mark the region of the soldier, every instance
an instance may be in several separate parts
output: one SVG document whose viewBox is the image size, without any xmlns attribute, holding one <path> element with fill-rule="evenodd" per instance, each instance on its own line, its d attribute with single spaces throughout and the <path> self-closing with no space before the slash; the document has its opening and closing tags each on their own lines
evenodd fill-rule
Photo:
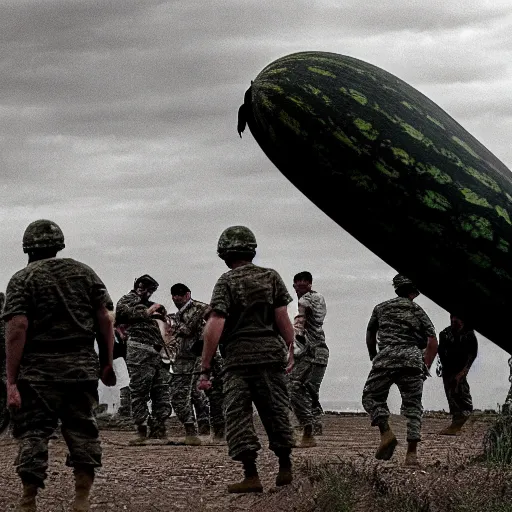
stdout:
<svg viewBox="0 0 512 512">
<path fill-rule="evenodd" d="M 436 355 L 438 343 L 432 323 L 423 309 L 412 301 L 420 294 L 413 283 L 407 278 L 399 274 L 393 278 L 393 284 L 397 297 L 375 306 L 367 328 L 366 341 L 372 367 L 363 391 L 362 402 L 371 419 L 372 426 L 378 426 L 381 434 L 381 442 L 375 455 L 377 459 L 390 460 L 398 441 L 388 425 L 389 412 L 387 401 L 389 390 L 392 384 L 396 384 L 402 396 L 403 412 L 407 419 L 407 437 L 408 445 L 405 464 L 413 466 L 418 464 L 417 457 L 417 444 L 421 439 L 422 399 L 423 383 Z M 427 343 L 424 358 L 421 347 L 426 339 Z M 377 339 L 379 349 L 377 353 Z"/>
<path fill-rule="evenodd" d="M 116 323 L 125 324 L 127 337 L 127 351 L 126 360 L 130 381 L 131 409 L 132 415 L 137 431 L 137 438 L 131 443 L 143 443 L 147 438 L 160 439 L 166 439 L 166 430 L 165 421 L 171 413 L 169 386 L 170 374 L 168 365 L 164 364 L 161 355 L 164 343 L 157 319 L 165 318 L 165 310 L 162 306 L 149 300 L 158 287 L 158 283 L 149 275 L 143 275 L 135 280 L 133 289 L 119 300 L 116 307 Z M 151 415 L 148 406 L 148 402 L 151 398 Z"/>
<path fill-rule="evenodd" d="M 196 446 L 201 444 L 195 422 L 192 406 L 192 398 L 195 397 L 198 425 L 201 434 L 209 434 L 210 430 L 208 402 L 203 392 L 195 389 L 195 383 L 198 378 L 198 355 L 194 348 L 202 339 L 206 311 L 208 310 L 208 304 L 192 299 L 190 289 L 182 283 L 176 283 L 171 288 L 171 297 L 178 311 L 174 319 L 173 334 L 176 353 L 173 365 L 173 372 L 171 384 L 171 402 L 179 420 L 184 426 L 186 435 L 184 444 Z"/>
<path fill-rule="evenodd" d="M 296 343 L 295 362 L 294 367 L 290 375 L 290 394 L 292 408 L 303 430 L 303 435 L 300 447 L 306 448 L 316 446 L 314 434 L 322 434 L 321 416 L 323 412 L 319 399 L 320 387 L 328 364 L 329 351 L 325 341 L 325 335 L 323 329 L 323 322 L 326 315 L 326 306 L 324 297 L 312 289 L 312 274 L 305 271 L 295 275 L 293 286 L 298 296 L 298 313 L 295 318 L 294 326 Z"/>
<path fill-rule="evenodd" d="M 210 306 L 211 310 L 204 332 L 204 345 L 199 386 L 202 390 L 210 387 L 211 363 L 220 341 L 224 367 L 224 410 L 226 422 L 226 435 L 230 457 L 243 463 L 245 479 L 228 487 L 229 493 L 263 492 L 256 466 L 257 451 L 261 448 L 253 423 L 253 404 L 255 405 L 269 439 L 269 446 L 279 458 L 279 472 L 276 479 L 276 486 L 289 485 L 293 478 L 290 457 L 293 439 L 289 416 L 289 399 L 285 370 L 290 371 L 293 364 L 293 347 L 294 333 L 287 311 L 287 306 L 292 300 L 279 274 L 274 270 L 253 265 L 257 245 L 254 233 L 244 226 L 234 226 L 226 229 L 221 235 L 218 242 L 218 254 L 231 270 L 221 276 L 214 287 Z M 288 368 L 286 368 L 287 350 L 288 345 Z"/>
<path fill-rule="evenodd" d="M 451 313 L 450 318 L 451 325 L 440 332 L 438 353 L 440 362 L 440 370 L 452 420 L 451 424 L 438 434 L 443 435 L 457 435 L 473 411 L 472 399 L 469 384 L 467 380 L 467 375 L 477 355 L 478 349 L 478 342 L 474 332 L 466 322 L 459 316 Z"/>
<path fill-rule="evenodd" d="M 0 434 L 9 426 L 10 416 L 7 406 L 6 376 L 5 353 L 5 323 L 0 317 Z M 5 294 L 0 291 L 0 315 L 2 314 L 5 301 Z"/>
<path fill-rule="evenodd" d="M 502 408 L 502 413 L 505 414 L 511 414 L 512 412 L 511 408 L 512 402 L 512 358 L 511 356 L 508 360 L 509 370 L 509 377 L 510 387 L 506 397 L 505 402 Z"/>
<path fill-rule="evenodd" d="M 21 444 L 15 466 L 23 484 L 23 495 L 16 510 L 22 512 L 35 511 L 37 490 L 44 487 L 48 462 L 48 441 L 60 420 L 62 433 L 69 449 L 67 464 L 74 468 L 75 482 L 74 512 L 90 511 L 89 493 L 93 483 L 95 467 L 101 467 L 101 449 L 96 422 L 93 413 L 98 401 L 98 377 L 107 386 L 115 385 L 116 378 L 113 369 L 113 339 L 112 302 L 104 284 L 89 266 L 69 258 L 56 258 L 57 253 L 65 247 L 63 233 L 55 223 L 47 220 L 38 220 L 28 226 L 23 237 L 23 251 L 28 254 L 28 265 L 13 275 L 8 285 L 6 303 L 3 317 L 7 323 L 6 347 L 8 404 L 13 410 L 13 435 Z M 94 346 L 95 338 L 99 348 L 99 361 Z"/>
</svg>

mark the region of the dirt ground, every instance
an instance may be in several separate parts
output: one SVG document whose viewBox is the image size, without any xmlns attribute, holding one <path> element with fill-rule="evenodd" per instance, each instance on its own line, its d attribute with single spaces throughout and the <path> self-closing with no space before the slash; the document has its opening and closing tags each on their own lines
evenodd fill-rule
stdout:
<svg viewBox="0 0 512 512">
<path fill-rule="evenodd" d="M 131 446 L 127 443 L 134 435 L 127 431 L 102 430 L 101 435 L 104 456 L 103 467 L 98 473 L 92 496 L 92 511 L 129 511 L 146 512 L 183 510 L 196 512 L 209 511 L 298 511 L 313 508 L 311 492 L 306 478 L 299 478 L 307 464 L 350 460 L 374 463 L 373 455 L 379 439 L 378 430 L 370 427 L 368 417 L 362 416 L 325 415 L 324 435 L 318 438 L 318 447 L 308 449 L 294 449 L 293 458 L 298 478 L 292 487 L 277 490 L 274 485 L 277 463 L 273 453 L 266 448 L 267 442 L 260 425 L 261 438 L 265 447 L 260 453 L 258 464 L 265 491 L 258 495 L 228 495 L 226 485 L 241 478 L 241 466 L 228 458 L 226 444 L 216 445 L 208 444 L 208 438 L 203 438 L 203 447 L 175 446 Z M 401 441 L 391 461 L 378 463 L 387 472 L 424 472 L 443 466 L 453 454 L 460 456 L 477 454 L 481 448 L 481 441 L 488 424 L 485 419 L 469 422 L 460 437 L 436 436 L 437 432 L 447 424 L 447 419 L 424 418 L 423 441 L 419 449 L 422 468 L 414 470 L 403 468 L 402 464 L 405 453 L 405 419 L 394 415 L 390 423 Z M 50 442 L 50 464 L 46 488 L 38 495 L 39 510 L 46 512 L 68 511 L 73 494 L 72 471 L 65 466 L 66 445 L 60 437 Z M 5 432 L 0 438 L 0 511 L 12 510 L 22 488 L 13 466 L 17 450 L 16 442 Z M 170 440 L 182 441 L 182 431 L 173 417 L 171 421 Z"/>
</svg>

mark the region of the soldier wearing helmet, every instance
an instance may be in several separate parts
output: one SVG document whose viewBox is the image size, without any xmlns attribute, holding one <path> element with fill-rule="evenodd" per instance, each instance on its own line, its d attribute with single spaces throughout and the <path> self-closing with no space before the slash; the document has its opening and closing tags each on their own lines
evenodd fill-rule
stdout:
<svg viewBox="0 0 512 512">
<path fill-rule="evenodd" d="M 220 342 L 221 352 L 224 358 L 224 409 L 226 424 L 226 437 L 231 458 L 243 462 L 245 477 L 243 481 L 229 486 L 228 491 L 232 493 L 261 492 L 262 486 L 256 467 L 257 452 L 261 448 L 253 423 L 253 403 L 257 409 L 269 439 L 269 446 L 279 458 L 279 471 L 275 484 L 279 486 L 290 484 L 292 480 L 291 461 L 290 456 L 293 440 L 289 416 L 289 400 L 285 368 L 288 373 L 293 365 L 293 351 L 294 331 L 287 313 L 287 306 L 292 300 L 281 277 L 275 270 L 257 266 L 252 263 L 257 245 L 254 234 L 246 226 L 233 226 L 226 229 L 221 235 L 218 242 L 218 254 L 230 269 L 218 279 L 213 291 L 210 305 L 211 309 L 204 332 L 204 344 L 199 385 L 201 389 L 209 389 L 212 359 Z"/>
<path fill-rule="evenodd" d="M 161 352 L 164 346 L 164 341 L 157 320 L 166 321 L 166 311 L 162 305 L 149 300 L 158 287 L 158 281 L 146 274 L 134 280 L 133 289 L 119 300 L 116 306 L 116 323 L 124 325 L 127 338 L 127 345 L 126 362 L 130 379 L 130 389 L 132 417 L 137 431 L 137 436 L 133 443 L 144 443 L 147 438 L 160 439 L 166 439 L 166 432 L 165 421 L 171 413 L 169 385 L 170 377 L 169 365 L 165 364 L 161 356 Z M 148 407 L 149 400 L 151 400 L 151 414 Z"/>
<path fill-rule="evenodd" d="M 388 425 L 389 412 L 387 399 L 390 387 L 396 383 L 402 397 L 402 410 L 407 419 L 407 434 L 408 448 L 404 464 L 414 466 L 418 464 L 416 451 L 417 445 L 421 438 L 422 396 L 426 368 L 430 369 L 437 352 L 438 344 L 433 324 L 423 309 L 413 301 L 420 293 L 411 280 L 399 274 L 393 278 L 393 286 L 398 297 L 389 300 L 375 306 L 367 328 L 366 341 L 372 367 L 364 388 L 362 399 L 363 406 L 370 416 L 373 427 L 378 425 L 381 435 L 381 442 L 375 455 L 377 459 L 390 460 L 398 441 Z M 426 346 L 424 356 L 421 349 Z"/>
<path fill-rule="evenodd" d="M 24 511 L 36 511 L 36 499 L 38 488 L 44 487 L 48 456 L 48 440 L 59 422 L 69 450 L 67 463 L 74 468 L 75 482 L 75 495 L 74 510 L 89 511 L 89 493 L 93 483 L 95 468 L 101 466 L 101 450 L 97 427 L 93 412 L 98 400 L 98 377 L 108 386 L 115 385 L 116 379 L 112 368 L 113 352 L 113 305 L 104 283 L 90 267 L 71 258 L 56 258 L 57 253 L 64 248 L 64 236 L 58 225 L 48 220 L 38 220 L 28 226 L 23 237 L 23 250 L 28 256 L 28 265 L 13 275 L 8 284 L 3 319 L 7 321 L 6 355 L 8 404 L 13 410 L 13 435 L 21 443 L 16 465 L 23 484 L 23 494 L 17 510 Z M 99 360 L 94 347 L 95 338 L 99 348 Z"/>
</svg>

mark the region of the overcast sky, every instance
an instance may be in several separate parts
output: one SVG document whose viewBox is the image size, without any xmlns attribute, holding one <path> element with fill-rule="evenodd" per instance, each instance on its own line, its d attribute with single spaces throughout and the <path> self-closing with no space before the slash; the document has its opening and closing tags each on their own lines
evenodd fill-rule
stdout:
<svg viewBox="0 0 512 512">
<path fill-rule="evenodd" d="M 168 290 L 175 281 L 189 284 L 195 298 L 208 302 L 216 278 L 227 269 L 215 253 L 218 236 L 228 225 L 245 224 L 258 236 L 257 263 L 277 269 L 290 287 L 294 273 L 307 269 L 314 274 L 314 288 L 325 295 L 328 307 L 325 329 L 332 354 L 322 391 L 322 400 L 360 404 L 361 390 L 370 367 L 364 341 L 366 324 L 374 304 L 394 296 L 390 281 L 395 272 L 335 224 L 298 191 L 273 167 L 247 130 L 241 140 L 236 133 L 237 110 L 252 79 L 272 60 L 296 51 L 317 50 L 336 52 L 365 60 L 398 76 L 434 100 L 508 165 L 512 167 L 512 5 L 510 0 L 464 0 L 460 2 L 412 0 L 343 0 L 218 0 L 214 2 L 134 0 L 0 0 L 0 140 L 2 268 L 0 286 L 4 290 L 12 273 L 26 265 L 20 242 L 26 225 L 39 217 L 57 221 L 65 233 L 67 248 L 60 254 L 88 262 L 104 280 L 115 302 L 130 289 L 135 277 L 148 272 L 161 283 L 155 298 L 174 311 Z M 469 377 L 476 407 L 491 407 L 504 400 L 508 387 L 508 354 L 480 336 L 480 355 Z M 424 404 L 428 408 L 447 408 L 440 378 L 427 381 Z M 448 314 L 424 297 L 419 299 L 439 331 L 449 323 Z M 396 409 L 397 393 L 391 397 Z"/>
</svg>

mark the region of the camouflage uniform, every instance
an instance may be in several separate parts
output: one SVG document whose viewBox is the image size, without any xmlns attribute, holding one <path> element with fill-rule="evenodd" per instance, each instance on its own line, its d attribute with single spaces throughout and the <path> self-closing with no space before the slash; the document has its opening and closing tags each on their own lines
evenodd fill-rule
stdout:
<svg viewBox="0 0 512 512">
<path fill-rule="evenodd" d="M 408 298 L 397 297 L 377 305 L 374 309 L 368 325 L 369 332 L 377 330 L 379 351 L 372 361 L 372 368 L 364 387 L 362 399 L 363 406 L 370 416 L 373 427 L 386 423 L 390 415 L 387 403 L 387 399 L 390 387 L 396 383 L 402 396 L 403 412 L 407 419 L 407 438 L 409 442 L 420 441 L 421 420 L 423 411 L 422 404 L 422 396 L 425 368 L 422 351 L 419 347 L 423 345 L 426 338 L 435 336 L 435 331 L 431 321 L 423 309 Z"/>
<path fill-rule="evenodd" d="M 510 388 L 507 395 L 503 409 L 504 412 L 511 412 L 512 398 L 512 358 L 511 356 L 508 360 L 509 370 L 509 381 L 511 384 Z"/>
<path fill-rule="evenodd" d="M 7 427 L 10 417 L 7 405 L 6 374 L 5 343 L 5 322 L 0 319 L 0 433 Z M 5 295 L 0 292 L 0 315 L 2 314 L 5 300 Z"/>
<path fill-rule="evenodd" d="M 12 277 L 7 288 L 7 298 L 3 318 L 7 320 L 18 315 L 27 316 L 30 326 L 28 330 L 17 382 L 21 398 L 21 407 L 13 415 L 13 436 L 20 441 L 19 455 L 16 461 L 17 471 L 24 481 L 43 487 L 48 463 L 48 441 L 60 421 L 63 436 L 69 448 L 68 465 L 87 470 L 101 466 L 101 450 L 97 427 L 93 412 L 98 400 L 99 360 L 94 348 L 96 333 L 96 311 L 104 306 L 112 310 L 112 302 L 102 281 L 88 266 L 72 259 L 49 258 L 33 262 Z"/>
<path fill-rule="evenodd" d="M 294 325 L 297 341 L 304 346 L 304 351 L 295 357 L 295 365 L 289 377 L 291 404 L 294 412 L 302 427 L 309 425 L 319 428 L 323 412 L 319 398 L 320 387 L 326 370 L 329 354 L 329 350 L 326 344 L 323 324 L 327 311 L 324 297 L 316 291 L 311 290 L 303 295 L 299 300 L 298 305 L 299 312 L 295 319 Z"/>
<path fill-rule="evenodd" d="M 126 362 L 130 378 L 131 412 L 135 425 L 139 428 L 147 422 L 153 433 L 164 429 L 164 423 L 171 413 L 169 386 L 170 376 L 169 367 L 163 363 L 160 353 L 163 342 L 162 336 L 157 321 L 148 315 L 147 310 L 153 303 L 149 301 L 143 302 L 138 294 L 133 290 L 121 298 L 116 305 L 116 322 L 126 325 L 126 332 L 128 337 Z M 151 416 L 148 407 L 148 402 L 151 398 Z"/>
<path fill-rule="evenodd" d="M 253 402 L 269 437 L 269 447 L 277 454 L 294 446 L 289 417 L 289 398 L 285 373 L 287 353 L 284 342 L 276 333 L 274 327 L 274 309 L 290 304 L 292 300 L 279 274 L 274 270 L 259 267 L 251 263 L 231 270 L 220 277 L 214 288 L 210 305 L 212 310 L 227 318 L 220 344 L 224 362 L 224 409 L 226 424 L 226 436 L 230 457 L 241 461 L 245 453 L 258 451 L 261 447 L 253 424 Z"/>
<path fill-rule="evenodd" d="M 451 327 L 447 327 L 439 334 L 439 346 L 438 353 L 442 370 L 441 370 L 445 392 L 449 406 L 450 413 L 455 419 L 470 416 L 473 410 L 472 397 L 471 397 L 469 384 L 465 376 L 457 383 L 454 377 L 465 368 L 469 369 L 476 358 L 478 350 L 478 344 L 477 339 L 473 330 L 465 330 L 460 334 L 454 333 Z"/>
<path fill-rule="evenodd" d="M 197 354 L 193 349 L 194 345 L 200 342 L 205 322 L 204 318 L 209 305 L 205 303 L 191 299 L 175 316 L 174 337 L 176 348 L 176 356 L 173 365 L 173 374 L 171 384 L 171 401 L 179 421 L 184 425 L 191 425 L 195 423 L 192 402 L 196 411 L 198 423 L 209 423 L 209 410 L 207 398 L 204 392 L 198 391 L 195 386 L 199 373 L 200 362 Z"/>
</svg>

